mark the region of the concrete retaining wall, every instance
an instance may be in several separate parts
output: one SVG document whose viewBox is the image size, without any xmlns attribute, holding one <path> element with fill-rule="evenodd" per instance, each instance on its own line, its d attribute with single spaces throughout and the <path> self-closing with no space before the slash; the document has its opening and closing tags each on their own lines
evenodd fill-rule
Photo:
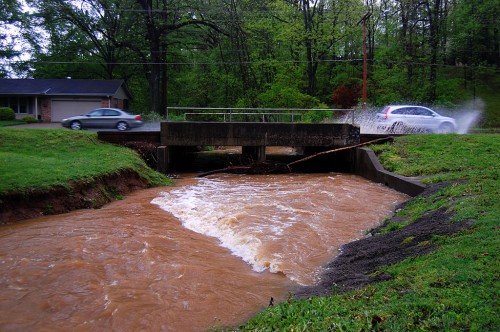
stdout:
<svg viewBox="0 0 500 332">
<path fill-rule="evenodd" d="M 417 196 L 425 190 L 426 186 L 418 181 L 399 175 L 395 174 L 384 169 L 373 151 L 367 148 L 357 148 L 355 154 L 355 161 L 354 170 L 355 174 L 362 176 L 372 181 L 383 184 L 393 189 L 413 197 Z"/>
</svg>

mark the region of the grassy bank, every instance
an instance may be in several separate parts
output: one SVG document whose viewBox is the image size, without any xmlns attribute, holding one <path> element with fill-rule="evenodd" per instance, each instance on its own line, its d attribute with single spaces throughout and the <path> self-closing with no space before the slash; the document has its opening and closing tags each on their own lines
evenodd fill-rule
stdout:
<svg viewBox="0 0 500 332">
<path fill-rule="evenodd" d="M 0 194 L 12 192 L 25 192 L 48 189 L 52 187 L 68 187 L 71 182 L 84 182 L 90 179 L 119 172 L 123 170 L 131 170 L 136 172 L 152 185 L 168 185 L 170 180 L 147 167 L 137 154 L 131 150 L 99 142 L 95 132 L 78 131 L 79 132 L 59 129 L 30 129 L 0 128 Z"/>
<path fill-rule="evenodd" d="M 499 307 L 499 277 L 500 273 L 499 254 L 500 247 L 499 228 L 500 206 L 500 135 L 477 134 L 473 135 L 418 135 L 398 138 L 394 143 L 373 147 L 383 164 L 388 170 L 408 176 L 421 177 L 423 182 L 431 184 L 446 182 L 451 184 L 431 195 L 413 200 L 380 230 L 380 234 L 394 231 L 438 210 L 446 211 L 453 222 L 468 222 L 472 224 L 470 228 L 450 236 L 434 236 L 430 240 L 412 245 L 437 247 L 431 254 L 410 258 L 391 266 L 384 266 L 374 273 L 388 275 L 388 281 L 374 283 L 362 289 L 340 294 L 335 285 L 331 285 L 331 296 L 317 297 L 301 300 L 292 297 L 284 303 L 266 310 L 249 321 L 241 330 L 278 331 L 362 331 L 376 330 L 399 331 L 496 331 L 500 330 Z M 410 235 L 402 243 L 410 245 L 414 240 Z"/>
</svg>

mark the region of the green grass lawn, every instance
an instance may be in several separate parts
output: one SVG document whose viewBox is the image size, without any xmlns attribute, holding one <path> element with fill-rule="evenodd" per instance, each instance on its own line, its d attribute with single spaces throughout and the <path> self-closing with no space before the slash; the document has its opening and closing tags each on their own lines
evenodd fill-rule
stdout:
<svg viewBox="0 0 500 332">
<path fill-rule="evenodd" d="M 22 124 L 26 124 L 26 122 L 21 120 L 11 120 L 9 121 L 0 121 L 0 127 L 5 127 L 18 125 Z"/>
<path fill-rule="evenodd" d="M 20 129 L 4 127 L 0 129 L 0 193 L 44 189 L 55 186 L 68 187 L 70 182 L 79 182 L 103 175 L 116 173 L 126 169 L 135 170 L 138 174 L 147 179 L 152 185 L 169 184 L 170 180 L 149 168 L 145 164 L 135 152 L 129 149 L 99 142 L 95 132 L 79 131 L 71 131 L 56 129 Z"/>
<path fill-rule="evenodd" d="M 426 183 L 437 183 L 449 180 L 452 184 L 426 199 L 417 198 L 396 215 L 410 221 L 442 207 L 453 213 L 454 221 L 473 221 L 472 227 L 451 236 L 435 236 L 429 244 L 437 245 L 438 249 L 428 255 L 411 258 L 392 266 L 384 267 L 379 271 L 393 276 L 391 280 L 373 284 L 357 291 L 303 300 L 292 298 L 282 304 L 269 308 L 246 323 L 240 330 L 247 331 L 460 331 L 500 331 L 499 309 L 500 243 L 499 231 L 500 227 L 500 135 L 475 134 L 471 135 L 417 135 L 398 138 L 392 143 L 373 147 L 383 164 L 388 170 L 408 176 L 421 176 Z M 388 224 L 386 232 L 393 229 Z"/>
</svg>

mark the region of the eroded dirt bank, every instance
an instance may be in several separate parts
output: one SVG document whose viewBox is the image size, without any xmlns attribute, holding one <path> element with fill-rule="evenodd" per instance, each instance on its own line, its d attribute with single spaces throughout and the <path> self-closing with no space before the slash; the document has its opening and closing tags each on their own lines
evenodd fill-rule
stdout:
<svg viewBox="0 0 500 332">
<path fill-rule="evenodd" d="M 0 195 L 0 224 L 12 223 L 45 215 L 65 213 L 73 210 L 85 208 L 98 208 L 112 201 L 120 198 L 121 196 L 136 190 L 149 187 L 148 181 L 132 170 L 123 170 L 121 172 L 91 179 L 84 182 L 72 183 L 67 187 L 55 187 L 44 190 L 19 192 Z"/>
<path fill-rule="evenodd" d="M 341 249 L 341 254 L 329 263 L 320 283 L 316 286 L 303 288 L 295 292 L 295 296 L 299 298 L 305 298 L 313 296 L 328 296 L 334 292 L 344 292 L 365 286 L 371 283 L 392 279 L 392 275 L 381 273 L 375 273 L 379 267 L 394 264 L 407 258 L 425 254 L 435 250 L 436 246 L 429 242 L 433 235 L 450 235 L 471 226 L 473 221 L 457 222 L 451 221 L 453 214 L 444 207 L 428 213 L 410 225 L 386 234 L 378 234 L 382 226 L 372 231 L 372 236 L 346 244 Z M 421 194 L 412 200 L 419 198 L 426 199 L 450 183 L 443 183 L 430 186 Z M 384 224 L 406 222 L 394 216 Z M 399 207 L 403 208 L 409 202 L 406 202 Z"/>
</svg>

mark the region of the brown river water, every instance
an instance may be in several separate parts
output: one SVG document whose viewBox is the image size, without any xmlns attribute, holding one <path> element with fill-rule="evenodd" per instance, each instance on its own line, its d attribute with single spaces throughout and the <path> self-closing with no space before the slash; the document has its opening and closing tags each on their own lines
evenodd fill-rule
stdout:
<svg viewBox="0 0 500 332">
<path fill-rule="evenodd" d="M 178 180 L 175 186 L 142 190 L 97 210 L 81 210 L 62 215 L 40 217 L 19 224 L 0 226 L 0 331 L 200 331 L 219 326 L 237 326 L 269 305 L 271 298 L 277 303 L 285 299 L 299 286 L 316 284 L 324 265 L 335 257 L 340 246 L 363 236 L 363 231 L 378 224 L 391 214 L 397 204 L 407 200 L 407 196 L 353 175 L 332 173 L 326 174 L 258 175 L 220 175 L 203 178 L 186 177 Z"/>
</svg>

